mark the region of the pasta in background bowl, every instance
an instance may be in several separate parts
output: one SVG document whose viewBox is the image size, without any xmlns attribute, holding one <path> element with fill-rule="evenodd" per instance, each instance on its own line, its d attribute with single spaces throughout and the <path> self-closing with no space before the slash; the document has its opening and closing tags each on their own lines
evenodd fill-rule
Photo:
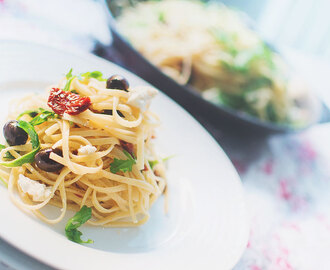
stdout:
<svg viewBox="0 0 330 270">
<path fill-rule="evenodd" d="M 236 114 L 240 118 L 265 127 L 287 130 L 299 130 L 319 120 L 320 114 L 320 105 L 317 99 L 310 93 L 309 88 L 303 80 L 295 74 L 281 56 L 268 46 L 246 23 L 241 13 L 218 3 L 180 0 L 166 0 L 162 1 L 134 1 L 133 7 L 122 1 L 113 1 L 109 5 L 115 15 L 116 20 L 114 33 L 119 32 L 131 43 L 133 47 L 154 65 L 182 86 L 195 89 L 195 93 L 219 107 L 224 109 L 225 113 Z M 165 92 L 170 91 L 164 87 Z"/>
</svg>

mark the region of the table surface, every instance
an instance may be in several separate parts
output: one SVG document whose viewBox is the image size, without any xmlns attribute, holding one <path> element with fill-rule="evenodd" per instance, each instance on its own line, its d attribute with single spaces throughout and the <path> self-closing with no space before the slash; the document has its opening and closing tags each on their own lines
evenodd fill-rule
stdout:
<svg viewBox="0 0 330 270">
<path fill-rule="evenodd" d="M 330 124 L 317 125 L 299 134 L 279 135 L 264 137 L 243 137 L 238 134 L 224 133 L 221 127 L 214 127 L 203 120 L 199 119 L 216 139 L 226 152 L 240 174 L 246 193 L 251 225 L 250 239 L 247 248 L 240 261 L 234 269 L 238 270 L 249 269 L 253 270 L 270 269 L 290 270 L 297 269 L 330 269 L 330 259 L 328 255 L 330 248 L 330 146 L 329 142 L 330 134 Z M 110 43 L 110 36 L 108 30 L 105 26 L 106 18 L 101 16 L 95 21 L 95 14 L 103 14 L 96 1 L 80 0 L 85 11 L 81 11 L 85 16 L 87 8 L 89 16 L 79 27 L 85 28 L 85 34 L 75 30 L 73 26 L 68 21 L 65 30 L 58 23 L 59 18 L 48 18 L 49 14 L 55 10 L 59 12 L 63 11 L 64 0 L 60 0 L 49 10 L 41 10 L 36 3 L 41 1 L 8 1 L 0 0 L 0 39 L 26 39 L 48 44 L 51 39 L 52 44 L 62 48 L 76 49 L 84 51 L 91 51 L 96 40 L 106 43 Z M 4 241 L 0 239 L 0 269 L 52 269 L 45 265 L 24 254 Z M 328 86 L 325 82 L 329 69 L 323 68 L 327 65 L 318 60 L 312 60 L 307 64 L 305 57 L 300 57 L 297 61 L 304 72 L 309 72 L 314 69 L 318 70 L 311 79 L 321 89 L 320 93 L 325 99 L 330 98 Z M 74 6 L 76 1 L 69 1 Z M 89 25 L 93 21 L 93 28 Z"/>
</svg>

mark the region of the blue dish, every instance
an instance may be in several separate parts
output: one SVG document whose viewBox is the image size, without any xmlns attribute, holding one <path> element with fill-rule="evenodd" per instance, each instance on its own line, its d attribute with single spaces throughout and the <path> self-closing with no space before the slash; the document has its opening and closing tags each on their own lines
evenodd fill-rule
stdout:
<svg viewBox="0 0 330 270">
<path fill-rule="evenodd" d="M 117 5 L 120 1 L 103 1 L 106 7 L 109 15 L 109 23 L 111 31 L 113 37 L 112 50 L 117 52 L 117 62 L 144 79 L 162 91 L 176 101 L 198 119 L 202 122 L 205 121 L 222 128 L 228 129 L 242 133 L 266 134 L 273 133 L 280 133 L 299 132 L 317 123 L 330 121 L 330 113 L 328 109 L 323 103 L 319 101 L 320 112 L 313 122 L 311 122 L 302 127 L 294 128 L 288 125 L 282 125 L 274 123 L 262 121 L 256 117 L 220 104 L 215 104 L 205 100 L 197 90 L 188 85 L 181 85 L 163 73 L 159 68 L 154 65 L 138 52 L 126 39 L 120 32 L 117 27 L 115 18 L 118 12 Z"/>
</svg>

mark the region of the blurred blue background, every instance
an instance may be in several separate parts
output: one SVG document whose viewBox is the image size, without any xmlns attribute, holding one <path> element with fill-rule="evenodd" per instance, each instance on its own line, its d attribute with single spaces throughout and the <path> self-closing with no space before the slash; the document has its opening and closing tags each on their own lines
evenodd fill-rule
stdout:
<svg viewBox="0 0 330 270">
<path fill-rule="evenodd" d="M 252 18 L 256 21 L 258 30 L 263 37 L 268 41 L 279 46 L 289 47 L 305 53 L 326 58 L 329 62 L 330 58 L 330 19 L 329 15 L 330 5 L 330 1 L 326 0 L 256 0 L 252 1 L 232 0 L 224 0 L 225 4 L 236 7 L 246 12 Z"/>
<path fill-rule="evenodd" d="M 108 45 L 111 39 L 107 27 L 107 16 L 102 0 L 0 0 L 0 38 L 31 40 L 56 45 L 63 45 L 82 50 L 91 50 L 96 40 Z M 224 0 L 224 4 L 240 9 L 245 12 L 256 22 L 256 26 L 260 34 L 268 41 L 278 46 L 290 48 L 297 50 L 306 54 L 321 57 L 330 63 L 330 19 L 328 14 L 330 9 L 330 1 L 326 0 L 253 0 L 248 1 L 242 0 Z"/>
</svg>

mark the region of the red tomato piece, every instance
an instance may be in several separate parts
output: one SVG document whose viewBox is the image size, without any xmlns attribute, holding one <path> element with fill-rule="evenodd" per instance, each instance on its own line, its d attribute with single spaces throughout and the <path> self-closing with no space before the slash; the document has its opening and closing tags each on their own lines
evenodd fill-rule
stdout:
<svg viewBox="0 0 330 270">
<path fill-rule="evenodd" d="M 88 108 L 91 104 L 91 101 L 89 97 L 81 97 L 80 95 L 69 92 L 64 91 L 58 88 L 53 88 L 50 93 L 50 95 L 48 99 L 48 106 L 51 107 L 54 112 L 62 116 L 65 112 L 66 113 L 70 115 L 76 115 L 88 109 Z"/>
</svg>

